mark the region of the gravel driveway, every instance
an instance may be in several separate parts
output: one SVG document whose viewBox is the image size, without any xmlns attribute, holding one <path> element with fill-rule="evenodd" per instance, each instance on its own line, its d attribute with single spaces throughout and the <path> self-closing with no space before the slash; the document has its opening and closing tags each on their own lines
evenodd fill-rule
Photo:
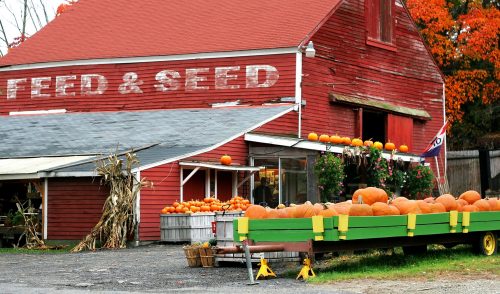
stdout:
<svg viewBox="0 0 500 294">
<path fill-rule="evenodd" d="M 297 264 L 292 264 L 271 266 L 280 278 L 261 281 L 258 285 L 250 286 L 246 284 L 248 280 L 246 268 L 242 266 L 211 268 L 188 268 L 181 246 L 175 245 L 152 245 L 121 250 L 77 253 L 37 255 L 33 254 L 0 254 L 0 293 L 81 293 L 85 292 L 114 293 L 124 292 L 131 293 L 159 293 L 167 291 L 181 293 L 201 292 L 208 293 L 302 293 L 306 292 L 315 293 L 482 293 L 500 293 L 500 280 L 498 276 L 490 277 L 469 277 L 465 280 L 459 277 L 449 277 L 444 280 L 380 281 L 360 280 L 322 285 L 314 285 L 289 278 L 283 278 L 283 271 L 292 268 L 300 269 Z"/>
</svg>

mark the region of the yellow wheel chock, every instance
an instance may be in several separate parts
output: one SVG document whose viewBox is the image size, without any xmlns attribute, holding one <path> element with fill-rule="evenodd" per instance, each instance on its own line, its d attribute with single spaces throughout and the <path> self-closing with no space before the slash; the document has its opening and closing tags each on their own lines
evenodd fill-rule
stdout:
<svg viewBox="0 0 500 294">
<path fill-rule="evenodd" d="M 276 275 L 267 264 L 267 260 L 263 258 L 261 258 L 261 260 L 259 264 L 260 266 L 256 279 L 259 279 L 259 277 L 263 277 L 265 278 L 270 276 L 275 277 L 276 277 Z"/>
<path fill-rule="evenodd" d="M 316 276 L 312 268 L 311 261 L 309 258 L 305 258 L 303 262 L 303 266 L 296 279 L 298 280 L 301 276 L 303 280 L 307 280 L 310 277 L 314 277 Z"/>
</svg>

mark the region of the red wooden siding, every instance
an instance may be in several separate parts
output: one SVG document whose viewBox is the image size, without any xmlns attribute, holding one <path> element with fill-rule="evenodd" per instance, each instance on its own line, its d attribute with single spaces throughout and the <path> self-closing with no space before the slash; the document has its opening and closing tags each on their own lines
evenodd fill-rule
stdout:
<svg viewBox="0 0 500 294">
<path fill-rule="evenodd" d="M 102 214 L 102 210 L 105 199 L 109 193 L 109 188 L 99 185 L 99 178 L 79 178 L 77 179 L 49 179 L 48 184 L 48 233 L 47 237 L 51 240 L 76 240 L 81 239 L 88 234 L 99 220 Z"/>
<path fill-rule="evenodd" d="M 210 104 L 238 100 L 246 104 L 259 104 L 284 97 L 294 96 L 295 86 L 295 54 L 280 55 L 243 57 L 147 63 L 74 66 L 4 72 L 0 73 L 0 114 L 7 114 L 11 111 L 46 110 L 51 109 L 65 109 L 69 111 L 106 111 L 210 107 Z M 269 87 L 246 88 L 246 69 L 247 65 L 269 65 L 274 67 L 278 70 L 279 78 L 275 84 Z M 107 80 L 107 88 L 103 94 L 81 95 L 81 76 L 85 74 L 96 74 L 104 76 Z M 155 75 L 164 70 L 172 70 L 179 73 L 178 83 L 179 89 L 166 92 L 162 92 L 157 89 L 158 82 Z M 215 89 L 215 67 L 239 66 L 240 70 L 228 72 L 227 86 L 240 86 L 236 89 Z M 187 91 L 185 85 L 186 69 L 197 69 L 208 68 L 208 72 L 202 72 L 198 74 L 198 78 L 206 78 L 206 81 L 198 81 L 198 87 L 208 87 L 208 89 Z M 77 79 L 68 81 L 75 84 L 67 89 L 67 93 L 74 93 L 74 96 L 56 97 L 55 90 L 56 76 L 74 75 Z M 124 74 L 133 72 L 137 75 L 137 84 L 142 93 L 120 94 L 119 89 L 124 82 Z M 50 97 L 31 98 L 31 87 L 32 78 L 48 77 L 52 80 L 42 82 L 43 86 L 48 86 L 41 93 L 50 95 Z M 28 78 L 26 82 L 21 82 L 14 99 L 7 99 L 7 80 Z M 266 79 L 265 72 L 259 71 L 259 83 L 263 83 Z M 91 90 L 95 92 L 97 85 L 96 80 L 92 80 Z M 234 74 L 237 78 L 231 79 Z"/>
<path fill-rule="evenodd" d="M 410 151 L 420 153 L 443 124 L 443 81 L 438 69 L 424 45 L 415 26 L 402 6 L 397 2 L 394 13 L 397 21 L 394 29 L 396 52 L 366 44 L 365 1 L 348 0 L 343 3 L 336 12 L 318 31 L 312 38 L 316 48 L 316 58 L 303 58 L 303 99 L 308 100 L 303 112 L 303 136 L 312 131 L 320 133 L 335 134 L 352 137 L 356 135 L 357 108 L 330 104 L 328 94 L 333 92 L 341 95 L 360 97 L 377 101 L 381 101 L 412 108 L 425 109 L 432 117 L 431 121 L 422 122 L 417 120 L 413 120 L 412 147 Z"/>
<path fill-rule="evenodd" d="M 231 200 L 232 196 L 232 172 L 221 171 L 217 171 L 217 198 L 223 201 Z"/>
<path fill-rule="evenodd" d="M 298 112 L 292 111 L 254 130 L 253 132 L 272 134 L 297 136 L 298 128 Z"/>
<path fill-rule="evenodd" d="M 400 116 L 396 115 L 388 114 L 387 119 L 387 139 L 394 143 L 398 149 L 400 145 L 404 144 L 408 146 L 409 150 L 413 150 L 413 120 L 412 118 Z"/>
<path fill-rule="evenodd" d="M 153 183 L 152 187 L 142 189 L 140 197 L 140 207 L 141 213 L 139 230 L 140 236 L 140 240 L 160 240 L 160 210 L 167 205 L 171 205 L 175 201 L 180 201 L 180 169 L 177 161 L 142 171 L 141 172 L 141 178 L 145 179 Z"/>
<path fill-rule="evenodd" d="M 206 171 L 198 170 L 189 180 L 183 187 L 183 191 L 184 201 L 188 201 L 192 199 L 201 199 L 205 197 L 205 183 L 206 179 L 205 175 Z M 192 169 L 184 169 L 184 179 L 191 173 Z"/>
<path fill-rule="evenodd" d="M 141 171 L 141 177 L 153 182 L 153 188 L 143 188 L 141 192 L 140 202 L 141 210 L 140 235 L 140 240 L 144 241 L 151 240 L 160 240 L 160 211 L 165 205 L 170 205 L 175 201 L 180 199 L 180 167 L 177 161 L 172 163 L 166 164 Z M 221 155 L 226 154 L 231 155 L 233 164 L 248 165 L 248 148 L 242 136 L 213 150 L 194 157 L 184 159 L 181 161 L 190 161 L 194 160 L 218 162 Z M 245 191 L 245 187 L 241 187 L 239 191 L 241 195 Z M 200 182 L 204 190 L 204 173 L 199 173 L 203 175 L 203 182 Z"/>
</svg>

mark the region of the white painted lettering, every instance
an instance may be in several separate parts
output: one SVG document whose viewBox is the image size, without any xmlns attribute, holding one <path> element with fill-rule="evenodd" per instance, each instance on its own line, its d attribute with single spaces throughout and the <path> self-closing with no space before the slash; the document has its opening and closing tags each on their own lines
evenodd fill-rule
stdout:
<svg viewBox="0 0 500 294">
<path fill-rule="evenodd" d="M 25 89 L 24 86 L 18 85 L 20 83 L 25 83 L 27 82 L 27 78 L 22 78 L 20 79 L 9 79 L 7 82 L 7 99 L 16 99 L 18 89 L 19 90 L 23 90 Z"/>
<path fill-rule="evenodd" d="M 31 83 L 31 98 L 37 98 L 50 97 L 51 95 L 47 93 L 43 94 L 42 91 L 44 89 L 49 89 L 50 85 L 51 77 L 39 77 L 35 78 L 32 78 Z M 43 84 L 43 82 L 48 82 L 48 84 Z"/>
<path fill-rule="evenodd" d="M 76 76 L 74 75 L 69 75 L 67 76 L 56 76 L 56 90 L 55 88 L 56 97 L 58 97 L 75 96 L 75 92 L 67 92 L 66 93 L 67 89 L 74 88 L 74 83 L 72 82 L 67 82 L 71 80 L 76 80 Z"/>
<path fill-rule="evenodd" d="M 85 74 L 81 76 L 81 95 L 87 95 L 85 96 L 96 95 L 100 95 L 104 94 L 107 89 L 108 85 L 107 79 L 103 76 L 98 74 Z M 92 87 L 92 80 L 97 80 L 97 86 L 93 91 Z"/>
<path fill-rule="evenodd" d="M 209 72 L 209 68 L 193 68 L 191 69 L 186 69 L 186 76 L 185 87 L 186 91 L 204 90 L 208 90 L 210 88 L 207 86 L 198 86 L 198 82 L 204 82 L 208 79 L 207 78 L 206 76 L 198 76 L 199 73 L 205 73 Z"/>
<path fill-rule="evenodd" d="M 143 84 L 143 81 L 142 81 L 138 79 L 138 75 L 134 72 L 129 72 L 124 74 L 123 79 L 124 83 L 120 85 L 118 91 L 119 89 L 120 94 L 127 94 L 132 93 L 139 94 L 143 93 L 139 86 Z"/>
<path fill-rule="evenodd" d="M 160 92 L 174 91 L 179 89 L 180 85 L 179 81 L 177 80 L 180 78 L 180 74 L 176 71 L 170 70 L 163 70 L 156 74 L 156 79 L 159 83 L 154 85 L 155 88 Z"/>
<path fill-rule="evenodd" d="M 279 78 L 279 74 L 277 69 L 270 65 L 250 65 L 246 67 L 246 88 L 267 88 L 273 86 L 277 82 Z M 266 77 L 265 82 L 259 83 L 259 71 L 266 71 Z"/>
<path fill-rule="evenodd" d="M 238 89 L 240 85 L 228 85 L 228 81 L 231 80 L 236 80 L 239 76 L 235 74 L 229 74 L 230 71 L 238 71 L 240 70 L 240 66 L 230 66 L 228 67 L 216 67 L 215 70 L 215 88 L 218 89 Z"/>
</svg>

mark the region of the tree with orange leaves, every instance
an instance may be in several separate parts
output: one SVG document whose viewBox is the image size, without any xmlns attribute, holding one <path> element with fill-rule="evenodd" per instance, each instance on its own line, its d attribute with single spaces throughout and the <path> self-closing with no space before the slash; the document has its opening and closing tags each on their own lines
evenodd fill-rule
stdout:
<svg viewBox="0 0 500 294">
<path fill-rule="evenodd" d="M 481 136 L 499 130 L 500 104 L 500 89 L 499 85 L 500 75 L 500 54 L 499 43 L 500 21 L 500 3 L 495 0 L 407 0 L 406 3 L 411 14 L 416 22 L 436 61 L 446 78 L 446 114 L 452 125 L 449 146 L 455 149 L 478 148 Z"/>
</svg>

